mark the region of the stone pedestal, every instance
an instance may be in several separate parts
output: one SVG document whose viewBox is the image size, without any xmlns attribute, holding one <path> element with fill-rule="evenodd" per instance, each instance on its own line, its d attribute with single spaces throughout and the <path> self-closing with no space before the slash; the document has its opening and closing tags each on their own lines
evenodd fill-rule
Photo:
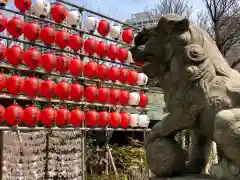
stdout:
<svg viewBox="0 0 240 180">
<path fill-rule="evenodd" d="M 148 180 L 215 180 L 207 175 L 183 175 L 183 176 L 168 178 L 151 178 Z"/>
</svg>

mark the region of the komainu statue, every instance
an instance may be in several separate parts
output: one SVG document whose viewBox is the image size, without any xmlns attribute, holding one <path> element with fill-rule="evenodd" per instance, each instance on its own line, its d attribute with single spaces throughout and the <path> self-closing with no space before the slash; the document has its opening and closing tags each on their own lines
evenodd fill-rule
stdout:
<svg viewBox="0 0 240 180">
<path fill-rule="evenodd" d="M 164 94 L 164 98 L 168 114 L 153 127 L 146 140 L 145 145 L 147 153 L 147 160 L 150 168 L 157 177 L 170 177 L 185 174 L 202 174 L 207 163 L 212 142 L 215 141 L 223 153 L 223 158 L 219 164 L 213 165 L 210 170 L 211 176 L 218 179 L 240 179 L 240 74 L 236 71 L 230 68 L 227 62 L 218 49 L 215 43 L 205 31 L 192 24 L 188 20 L 173 14 L 166 14 L 161 17 L 157 25 L 148 28 L 144 28 L 135 38 L 135 46 L 131 50 L 135 60 L 144 60 L 145 64 L 142 71 L 149 76 L 157 78 Z M 186 154 L 173 138 L 178 132 L 188 128 L 191 132 L 191 141 L 189 149 L 188 160 L 186 164 Z"/>
</svg>

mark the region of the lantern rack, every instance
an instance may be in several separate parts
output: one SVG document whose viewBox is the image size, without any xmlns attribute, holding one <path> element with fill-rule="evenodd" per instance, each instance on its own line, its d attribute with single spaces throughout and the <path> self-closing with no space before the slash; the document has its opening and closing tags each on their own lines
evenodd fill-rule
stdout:
<svg viewBox="0 0 240 180">
<path fill-rule="evenodd" d="M 116 86 L 122 88 L 128 88 L 130 91 L 135 90 L 148 91 L 149 88 L 141 86 L 135 86 L 122 84 L 114 83 L 107 81 L 103 81 L 96 79 L 91 79 L 84 77 L 77 77 L 73 76 L 68 73 L 47 72 L 40 69 L 32 70 L 22 65 L 15 67 L 3 62 L 0 64 L 0 68 L 7 69 L 15 69 L 21 71 L 26 71 L 30 72 L 43 74 L 74 79 L 86 80 L 92 82 L 106 84 L 104 85 Z M 112 108 L 125 109 L 134 109 L 139 110 L 143 112 L 147 111 L 147 108 L 143 108 L 135 106 L 123 106 L 106 104 L 94 103 L 90 103 L 83 101 L 78 102 L 72 101 L 63 101 L 56 99 L 51 99 L 51 100 L 43 98 L 38 97 L 30 98 L 28 96 L 20 95 L 15 95 L 0 93 L 0 97 L 4 99 L 24 100 L 46 102 L 57 103 L 70 104 L 91 106 L 99 106 Z M 9 37 L 0 35 L 0 39 L 10 40 L 12 41 L 39 47 L 49 49 L 55 51 L 62 52 L 82 57 L 88 57 L 95 61 L 101 61 L 116 64 L 133 68 L 139 69 L 139 67 L 134 65 L 126 64 L 119 62 L 103 59 L 93 56 L 82 53 L 70 51 L 63 49 L 57 48 L 53 46 L 49 46 L 42 44 L 28 41 L 16 38 Z M 0 10 L 6 11 L 20 15 L 25 17 L 29 17 L 35 19 L 53 24 L 61 27 L 80 32 L 80 34 L 88 34 L 103 39 L 121 44 L 127 45 L 129 48 L 133 46 L 113 39 L 108 38 L 83 30 L 64 25 L 45 18 L 41 18 L 30 14 L 24 13 L 10 9 L 0 6 Z M 135 27 L 122 22 L 87 9 L 67 2 L 63 0 L 56 0 L 58 1 L 76 8 L 78 9 L 81 14 L 84 11 L 94 14 L 119 23 L 133 28 L 139 29 Z"/>
<path fill-rule="evenodd" d="M 16 69 L 20 71 L 34 72 L 36 73 L 43 74 L 47 74 L 53 76 L 58 76 L 75 79 L 82 80 L 86 80 L 91 82 L 100 83 L 107 85 L 112 85 L 123 88 L 131 88 L 131 90 L 140 90 L 147 91 L 150 89 L 146 87 L 136 86 L 132 86 L 125 84 L 120 84 L 114 83 L 107 81 L 103 81 L 96 79 L 91 79 L 84 77 L 76 77 L 66 73 L 60 73 L 62 74 L 55 72 L 49 72 L 49 73 L 43 70 L 39 69 L 37 71 L 37 69 L 33 71 L 26 67 L 22 65 L 18 66 L 17 68 L 10 65 L 2 62 L 1 64 L 0 62 L 0 68 L 9 69 Z M 1 35 L 0 37 L 1 39 Z"/>
<path fill-rule="evenodd" d="M 37 46 L 42 48 L 46 48 L 60 52 L 66 53 L 78 56 L 87 57 L 88 57 L 98 62 L 99 61 L 108 62 L 114 64 L 122 65 L 123 66 L 130 67 L 136 69 L 141 69 L 137 66 L 128 64 L 114 61 L 103 59 L 99 58 L 95 56 L 91 56 L 83 53 L 74 52 L 58 48 L 52 46 L 48 46 L 41 44 L 24 40 L 19 39 L 10 37 L 5 37 L 7 36 L 0 35 L 0 39 L 10 40 L 13 41 L 34 46 Z"/>
<path fill-rule="evenodd" d="M 121 128 L 96 128 L 78 127 L 74 128 L 70 127 L 66 127 L 62 128 L 56 127 L 49 128 L 41 127 L 25 127 L 15 126 L 17 127 L 0 126 L 0 131 L 17 131 L 15 130 L 23 131 L 40 131 L 44 130 L 57 131 L 91 131 L 119 131 L 136 132 L 148 132 L 152 129 L 144 128 L 125 128 L 127 129 Z"/>
<path fill-rule="evenodd" d="M 96 15 L 107 19 L 118 23 L 132 28 L 138 30 L 139 30 L 141 29 L 135 26 L 133 26 L 129 24 L 122 22 L 113 18 L 106 16 L 102 14 L 88 9 L 84 7 L 79 6 L 75 4 L 73 4 L 65 0 L 55 0 L 57 1 L 65 4 L 76 8 L 80 10 L 79 11 L 83 12 L 84 11 L 88 12 L 92 14 L 95 14 Z"/>
<path fill-rule="evenodd" d="M 104 107 L 114 108 L 129 109 L 134 109 L 143 111 L 147 111 L 149 109 L 145 108 L 143 110 L 143 108 L 135 106 L 127 106 L 113 105 L 109 104 L 93 103 L 89 103 L 85 101 L 78 101 L 80 102 L 72 101 L 62 101 L 57 99 L 53 99 L 49 100 L 44 98 L 36 97 L 32 98 L 24 95 L 14 95 L 2 93 L 0 93 L 0 99 L 12 99 L 16 100 L 33 101 L 45 102 L 56 103 L 68 104 L 81 105 L 89 106 Z"/>
<path fill-rule="evenodd" d="M 41 18 L 34 15 L 28 14 L 29 13 L 24 13 L 17 11 L 13 10 L 3 7 L 0 6 L 0 9 L 8 12 L 14 13 L 20 15 L 24 17 L 27 17 L 35 19 L 43 22 L 50 23 L 53 25 L 56 25 L 60 27 L 65 28 L 69 30 L 73 30 L 80 33 L 81 34 L 86 34 L 109 41 L 124 45 L 129 47 L 133 47 L 131 45 L 124 43 L 124 42 L 109 38 L 105 37 L 89 32 L 82 29 L 75 28 L 61 24 L 62 23 L 57 23 L 53 21 L 46 18 Z M 127 26 L 129 26 L 128 24 Z"/>
<path fill-rule="evenodd" d="M 9 127 L 4 124 L 0 126 L 0 134 L 4 131 L 11 131 L 16 132 L 23 151 L 23 143 L 21 139 L 20 131 L 23 132 L 44 131 L 48 133 L 51 131 L 75 131 L 82 132 L 81 143 L 81 162 L 82 178 L 80 179 L 85 179 L 85 159 L 84 155 L 85 151 L 85 142 L 86 132 L 91 131 L 96 131 L 111 132 L 115 131 L 134 132 L 143 132 L 144 134 L 152 130 L 145 126 L 144 125 L 140 127 L 140 125 L 127 128 L 109 128 L 108 126 L 105 128 L 99 126 L 93 127 L 86 127 L 86 122 L 83 121 L 79 127 L 68 127 L 70 126 L 61 127 L 53 125 L 54 126 L 50 128 L 37 126 L 35 127 L 27 127 L 20 124 L 16 126 Z M 76 102 L 76 101 L 53 99 L 48 99 L 40 97 L 31 97 L 23 95 L 13 95 L 1 92 L 0 95 L 0 99 L 8 99 L 16 101 L 28 101 L 33 103 L 37 101 L 40 102 L 44 102 L 64 104 L 71 104 L 77 106 L 85 106 L 104 107 L 109 108 L 109 112 L 111 111 L 110 108 L 115 108 L 115 111 L 119 112 L 121 110 L 130 109 L 137 110 L 141 114 L 146 114 L 148 108 L 144 108 L 136 106 L 126 106 L 107 104 L 95 103 L 91 103 L 84 101 Z M 109 81 L 103 81 L 96 79 L 92 79 L 84 77 L 76 77 L 68 73 L 59 73 L 55 71 L 51 72 L 47 72 L 40 68 L 33 70 L 23 65 L 20 65 L 16 67 L 4 62 L 0 62 L 0 68 L 4 69 L 17 70 L 20 72 L 31 72 L 35 75 L 36 74 L 44 74 L 49 76 L 62 77 L 74 79 L 79 80 L 85 80 L 93 84 L 93 83 L 107 85 L 114 87 L 118 87 L 119 89 L 124 88 L 130 91 L 149 91 L 149 88 L 142 86 L 135 86 L 123 84 L 113 83 Z M 138 70 L 141 68 L 132 64 L 122 63 L 101 58 L 83 53 L 81 50 L 77 52 L 71 51 L 53 46 L 48 46 L 42 43 L 38 43 L 16 38 L 8 37 L 0 34 L 0 39 L 3 39 L 42 48 L 47 49 L 58 52 L 65 53 L 77 56 L 81 58 L 86 57 L 91 58 L 91 61 L 101 62 L 105 62 L 122 66 Z M 31 14 L 25 13 L 0 6 L 0 10 L 5 11 L 19 15 L 24 17 L 28 17 L 36 20 L 48 23 L 70 30 L 74 31 L 81 36 L 85 34 L 105 40 L 120 44 L 129 48 L 133 46 L 121 41 L 101 36 L 87 31 L 82 28 L 82 22 L 79 28 L 74 28 L 67 25 L 62 24 L 46 18 L 42 18 Z M 83 11 L 88 12 L 126 26 L 132 28 L 136 30 L 140 30 L 139 28 L 132 26 L 128 24 L 106 16 L 102 14 L 95 12 L 84 7 L 81 7 L 66 1 L 67 0 L 55 0 L 66 5 L 76 8 L 80 12 L 81 16 Z M 110 155 L 112 154 L 107 144 L 108 152 Z M 4 174 L 0 171 L 0 179 L 4 179 L 1 176 Z M 4 153 L 2 149 L 0 149 L 0 153 Z M 45 138 L 49 140 L 49 135 Z M 46 147 L 46 154 L 48 154 L 48 151 Z M 1 136 L 0 139 L 1 142 Z"/>
</svg>

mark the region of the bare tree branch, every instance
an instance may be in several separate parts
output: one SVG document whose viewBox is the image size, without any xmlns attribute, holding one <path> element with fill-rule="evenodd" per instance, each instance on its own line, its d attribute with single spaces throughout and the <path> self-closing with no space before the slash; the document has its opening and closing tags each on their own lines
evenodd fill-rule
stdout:
<svg viewBox="0 0 240 180">
<path fill-rule="evenodd" d="M 230 55 L 229 54 L 233 53 L 234 48 L 236 48 L 236 46 L 240 46 L 240 11 L 239 0 L 202 0 L 206 8 L 206 10 L 204 14 L 202 10 L 197 16 L 197 24 L 205 29 L 214 39 L 218 48 L 226 58 L 228 58 L 227 56 L 233 57 L 233 55 L 234 54 Z M 239 62 L 239 59 L 235 60 L 231 59 L 231 62 L 233 62 L 235 68 Z M 238 56 L 236 55 L 236 57 L 240 57 Z M 229 62 L 231 65 L 230 61 Z M 236 65 L 234 64 L 237 63 Z"/>
<path fill-rule="evenodd" d="M 232 63 L 231 68 L 235 68 L 240 62 L 240 57 L 239 59 Z"/>
<path fill-rule="evenodd" d="M 152 13 L 154 17 L 164 14 L 169 13 L 177 14 L 184 17 L 188 18 L 192 15 L 193 11 L 193 7 L 189 4 L 187 0 L 159 0 L 159 3 L 154 5 L 155 6 L 151 9 L 147 9 L 146 11 Z"/>
</svg>

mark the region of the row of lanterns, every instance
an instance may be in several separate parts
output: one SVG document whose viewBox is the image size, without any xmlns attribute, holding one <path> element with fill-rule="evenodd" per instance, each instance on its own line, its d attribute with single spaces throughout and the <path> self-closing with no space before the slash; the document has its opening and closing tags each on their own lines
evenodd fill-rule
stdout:
<svg viewBox="0 0 240 180">
<path fill-rule="evenodd" d="M 33 12 L 38 16 L 46 18 L 51 11 L 51 16 L 55 22 L 60 23 L 66 20 L 69 25 L 73 27 L 77 27 L 81 22 L 81 14 L 76 10 L 74 10 L 68 11 L 62 4 L 58 3 L 53 4 L 51 8 L 50 3 L 45 0 L 36 0 L 36 2 L 32 7 Z M 132 29 L 129 28 L 122 30 L 121 26 L 117 24 L 114 24 L 110 25 L 110 24 L 107 20 L 103 19 L 102 18 L 99 22 L 95 17 L 91 16 L 88 16 L 86 20 L 85 25 L 86 30 L 87 30 L 93 33 L 96 29 L 100 35 L 104 37 L 108 36 L 109 35 L 114 39 L 118 40 L 121 36 L 122 41 L 128 44 L 130 44 L 133 42 L 134 36 Z M 15 6 L 22 12 L 28 11 L 31 7 L 31 0 L 15 0 Z"/>
<path fill-rule="evenodd" d="M 130 92 L 125 90 L 102 88 L 98 88 L 93 85 L 89 86 L 84 89 L 84 87 L 78 83 L 70 84 L 64 81 L 57 83 L 51 80 L 42 81 L 42 82 L 38 79 L 34 77 L 30 77 L 24 80 L 20 76 L 16 75 L 11 76 L 7 79 L 5 75 L 1 73 L 0 78 L 0 89 L 1 91 L 6 88 L 8 93 L 15 95 L 19 94 L 23 92 L 30 97 L 34 97 L 39 95 L 49 99 L 56 96 L 62 100 L 66 100 L 70 99 L 76 101 L 81 101 L 83 97 L 86 101 L 91 103 L 98 102 L 105 104 L 111 104 L 115 105 L 119 104 L 125 106 L 127 105 L 136 106 L 138 105 L 143 108 L 148 104 L 148 97 L 144 93 Z"/>
<path fill-rule="evenodd" d="M 13 17 L 8 23 L 5 16 L 0 12 L 0 32 L 4 31 L 7 27 L 8 32 L 11 36 L 15 38 L 19 38 L 23 33 L 25 38 L 26 38 L 30 41 L 34 41 L 40 39 L 47 45 L 52 45 L 54 43 L 63 49 L 69 46 L 72 50 L 77 51 L 84 47 L 84 51 L 90 55 L 97 54 L 100 58 L 104 57 L 108 57 L 109 59 L 114 60 L 118 59 L 119 61 L 124 62 L 131 58 L 131 55 L 127 48 L 122 47 L 118 47 L 113 43 L 108 46 L 106 42 L 102 41 L 98 42 L 95 38 L 89 38 L 85 41 L 81 38 L 79 34 L 75 34 L 71 35 L 65 31 L 61 30 L 56 32 L 52 27 L 46 26 L 41 29 L 39 25 L 35 22 L 25 23 L 18 17 Z"/>
<path fill-rule="evenodd" d="M 65 73 L 70 72 L 72 75 L 77 77 L 82 75 L 82 72 L 88 78 L 92 79 L 96 77 L 102 80 L 118 81 L 125 84 L 126 83 L 130 85 L 146 85 L 148 81 L 148 77 L 143 73 L 139 73 L 134 70 L 129 70 L 125 68 L 118 68 L 114 66 L 109 67 L 105 64 L 99 64 L 94 61 L 90 61 L 86 64 L 81 60 L 77 58 L 71 59 L 66 56 L 60 56 L 56 58 L 52 53 L 48 52 L 42 55 L 41 56 L 40 52 L 33 48 L 31 48 L 25 51 L 18 45 L 14 45 L 7 49 L 3 43 L 0 43 L 0 62 L 6 58 L 11 65 L 15 67 L 19 66 L 22 62 L 31 69 L 34 70 L 38 67 L 42 67 L 45 71 L 50 72 L 54 71 L 55 69 L 61 73 Z"/>
<path fill-rule="evenodd" d="M 68 125 L 72 125 L 73 127 L 77 127 L 81 126 L 84 121 L 89 127 L 95 127 L 99 126 L 104 128 L 108 126 L 115 128 L 119 127 L 123 128 L 134 127 L 132 128 L 138 127 L 147 128 L 149 124 L 149 117 L 145 114 L 131 114 L 127 112 L 110 112 L 104 111 L 98 112 L 94 110 L 90 110 L 85 113 L 81 111 L 81 110 L 77 108 L 70 111 L 66 108 L 63 107 L 57 110 L 54 109 L 50 106 L 40 110 L 35 106 L 31 105 L 24 109 L 20 105 L 14 104 L 5 109 L 1 104 L 0 107 L 0 122 L 5 122 L 11 126 L 16 126 L 22 123 L 30 127 L 36 126 L 39 122 L 47 127 L 51 127 L 55 124 L 58 126 L 63 127 Z"/>
</svg>

